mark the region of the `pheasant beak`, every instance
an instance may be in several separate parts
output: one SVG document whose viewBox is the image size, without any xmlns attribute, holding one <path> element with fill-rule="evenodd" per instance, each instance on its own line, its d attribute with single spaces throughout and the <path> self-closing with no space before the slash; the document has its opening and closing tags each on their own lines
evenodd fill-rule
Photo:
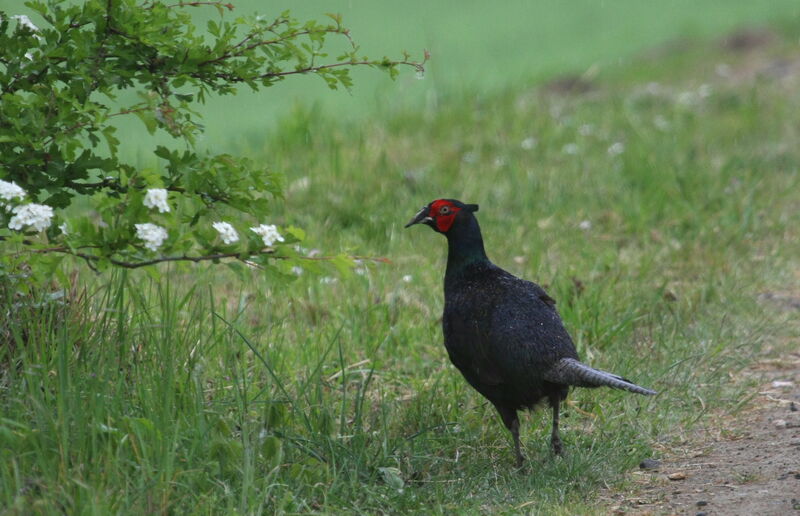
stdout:
<svg viewBox="0 0 800 516">
<path fill-rule="evenodd" d="M 403 227 L 407 228 L 416 224 L 423 223 L 428 224 L 433 222 L 433 218 L 429 216 L 428 217 L 429 207 L 425 206 Z"/>
</svg>

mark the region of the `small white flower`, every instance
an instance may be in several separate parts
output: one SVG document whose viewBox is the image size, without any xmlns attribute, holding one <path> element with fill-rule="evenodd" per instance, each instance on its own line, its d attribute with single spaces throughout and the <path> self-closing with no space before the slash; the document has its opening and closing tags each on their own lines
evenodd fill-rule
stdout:
<svg viewBox="0 0 800 516">
<path fill-rule="evenodd" d="M 320 279 L 320 283 L 323 284 L 332 284 L 337 282 L 337 278 L 331 277 L 326 276 L 321 278 Z"/>
<path fill-rule="evenodd" d="M 137 233 L 137 237 L 145 242 L 145 247 L 152 251 L 157 251 L 161 246 L 168 236 L 167 230 L 160 226 L 150 223 L 142 223 L 140 224 L 135 224 Z"/>
<path fill-rule="evenodd" d="M 144 206 L 150 208 L 156 208 L 161 213 L 170 212 L 170 207 L 167 201 L 167 196 L 168 194 L 166 189 L 148 189 L 143 202 Z"/>
<path fill-rule="evenodd" d="M 579 127 L 578 131 L 581 136 L 588 136 L 594 133 L 594 127 L 590 124 L 584 124 Z"/>
<path fill-rule="evenodd" d="M 417 80 L 423 80 L 425 79 L 425 75 L 424 70 L 420 69 L 419 68 L 416 72 L 415 76 Z"/>
<path fill-rule="evenodd" d="M 235 229 L 232 225 L 226 222 L 216 222 L 211 225 L 219 233 L 225 245 L 231 244 L 237 242 L 239 238 L 238 234 Z"/>
<path fill-rule="evenodd" d="M 274 225 L 270 225 L 262 224 L 258 226 L 249 228 L 253 231 L 260 236 L 261 236 L 265 246 L 271 246 L 275 241 L 283 242 L 284 239 L 277 230 L 277 227 Z"/>
<path fill-rule="evenodd" d="M 587 231 L 591 230 L 592 226 L 592 224 L 590 220 L 582 220 L 578 225 L 578 227 L 582 230 Z"/>
<path fill-rule="evenodd" d="M 292 274 L 299 276 L 303 274 L 303 268 L 298 266 L 293 266 L 291 269 Z"/>
<path fill-rule="evenodd" d="M 0 198 L 4 201 L 12 201 L 15 197 L 21 200 L 25 197 L 26 193 L 24 190 L 13 182 L 7 182 L 0 179 Z M 0 206 L 8 206 L 8 205 L 0 201 Z"/>
<path fill-rule="evenodd" d="M 53 210 L 50 206 L 31 203 L 14 207 L 12 211 L 15 215 L 9 220 L 9 228 L 13 230 L 19 230 L 26 226 L 30 226 L 37 231 L 43 230 L 50 226 L 53 215 Z"/>
<path fill-rule="evenodd" d="M 625 151 L 625 147 L 624 143 L 620 142 L 616 142 L 610 146 L 607 150 L 607 151 L 610 156 L 616 156 L 621 154 Z"/>
<path fill-rule="evenodd" d="M 574 143 L 571 143 L 564 145 L 562 149 L 562 152 L 569 155 L 574 155 L 578 153 L 579 149 L 578 145 Z"/>
<path fill-rule="evenodd" d="M 710 97 L 713 91 L 712 87 L 708 84 L 703 84 L 699 87 L 697 92 L 700 97 L 704 99 Z"/>
<path fill-rule="evenodd" d="M 61 234 L 67 235 L 68 233 L 68 227 L 66 221 L 58 226 L 59 230 L 63 233 Z"/>
<path fill-rule="evenodd" d="M 537 142 L 536 138 L 532 137 L 527 137 L 529 138 L 525 138 L 520 144 L 520 147 L 525 150 L 530 150 L 534 148 L 536 146 Z"/>
<path fill-rule="evenodd" d="M 19 25 L 26 27 L 35 32 L 39 30 L 39 29 L 30 19 L 27 15 L 15 15 L 10 18 L 17 21 Z"/>
<path fill-rule="evenodd" d="M 403 281 L 407 283 L 410 283 L 413 279 L 412 275 L 404 275 L 402 278 Z"/>
</svg>

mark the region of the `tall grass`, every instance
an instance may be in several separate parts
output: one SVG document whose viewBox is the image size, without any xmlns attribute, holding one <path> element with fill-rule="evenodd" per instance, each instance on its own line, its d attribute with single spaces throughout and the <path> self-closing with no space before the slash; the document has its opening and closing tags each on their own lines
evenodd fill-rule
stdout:
<svg viewBox="0 0 800 516">
<path fill-rule="evenodd" d="M 362 264 L 353 275 L 304 274 L 285 287 L 254 271 L 246 284 L 224 268 L 166 267 L 158 283 L 141 270 L 80 278 L 87 291 L 62 304 L 7 296 L 18 308 L 6 317 L 0 397 L 0 504 L 8 514 L 183 514 L 527 512 L 541 514 L 604 513 L 592 498 L 599 486 L 618 485 L 640 460 L 681 439 L 687 429 L 716 424 L 715 415 L 738 411 L 753 389 L 737 373 L 771 347 L 779 350 L 780 314 L 759 302 L 759 293 L 797 287 L 798 211 L 797 77 L 750 79 L 745 73 L 755 57 L 685 50 L 662 61 L 670 68 L 642 73 L 632 69 L 598 79 L 588 94 L 575 96 L 512 88 L 492 98 L 466 94 L 443 99 L 436 110 L 343 126 L 302 109 L 284 121 L 273 139 L 241 145 L 287 175 L 288 197 L 274 221 L 308 228 L 306 247 L 388 257 L 391 264 Z M 523 439 L 530 466 L 524 475 L 513 470 L 509 436 L 488 404 L 446 362 L 439 325 L 445 244 L 439 236 L 420 228 L 400 229 L 419 206 L 439 196 L 481 203 L 479 215 L 491 259 L 513 272 L 548 286 L 584 360 L 662 392 L 652 400 L 608 390 L 573 391 L 563 424 L 566 459 L 548 455 L 548 414 L 536 413 L 523 419 Z M 738 80 L 719 79 L 710 65 L 722 61 L 743 74 Z M 778 43 L 759 54 L 763 62 L 790 51 Z"/>
</svg>

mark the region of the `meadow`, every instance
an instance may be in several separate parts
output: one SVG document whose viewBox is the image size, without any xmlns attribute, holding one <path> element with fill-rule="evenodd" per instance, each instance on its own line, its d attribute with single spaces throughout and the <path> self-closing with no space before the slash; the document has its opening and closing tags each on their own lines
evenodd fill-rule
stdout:
<svg viewBox="0 0 800 516">
<path fill-rule="evenodd" d="M 63 303 L 7 307 L 0 364 L 0 514 L 334 514 L 459 513 L 606 514 L 598 490 L 625 486 L 640 461 L 664 453 L 690 433 L 716 427 L 751 401 L 755 384 L 738 373 L 758 358 L 778 355 L 798 337 L 784 323 L 785 314 L 762 302 L 763 293 L 796 291 L 800 282 L 798 95 L 797 10 L 765 3 L 706 2 L 724 16 L 697 19 L 693 34 L 646 52 L 642 48 L 685 33 L 686 2 L 674 2 L 669 27 L 625 50 L 625 60 L 567 80 L 552 81 L 554 72 L 584 71 L 595 61 L 621 55 L 626 39 L 618 34 L 602 45 L 590 45 L 572 25 L 556 31 L 547 17 L 536 18 L 553 32 L 551 47 L 575 58 L 549 56 L 538 69 L 515 70 L 508 82 L 495 79 L 506 65 L 490 52 L 472 54 L 477 62 L 499 67 L 492 85 L 475 74 L 463 79 L 432 64 L 431 77 L 444 76 L 433 101 L 372 108 L 352 119 L 326 104 L 298 103 L 263 134 L 249 131 L 243 114 L 242 129 L 219 143 L 265 161 L 286 175 L 286 200 L 275 205 L 274 222 L 306 228 L 305 250 L 325 255 L 344 253 L 366 257 L 350 272 L 327 267 L 297 275 L 287 268 L 288 285 L 252 269 L 246 281 L 224 266 L 164 266 L 159 282 L 142 270 L 94 275 L 75 261 L 64 265 L 73 275 Z M 617 372 L 661 393 L 652 399 L 609 390 L 574 390 L 561 419 L 566 458 L 549 455 L 547 410 L 526 415 L 522 422 L 526 472 L 514 471 L 509 436 L 489 404 L 469 387 L 447 360 L 439 328 L 446 242 L 427 228 L 402 226 L 423 204 L 442 196 L 481 204 L 479 216 L 490 259 L 512 272 L 547 286 L 586 363 Z M 719 32 L 754 18 L 772 19 L 783 10 L 794 15 L 753 34 L 745 48 L 718 40 Z M 658 13 L 642 8 L 621 24 L 656 23 Z M 390 85 L 376 85 L 375 98 L 391 103 Z M 227 124 L 253 100 L 236 98 Z M 491 38 L 505 49 L 502 27 Z"/>
</svg>

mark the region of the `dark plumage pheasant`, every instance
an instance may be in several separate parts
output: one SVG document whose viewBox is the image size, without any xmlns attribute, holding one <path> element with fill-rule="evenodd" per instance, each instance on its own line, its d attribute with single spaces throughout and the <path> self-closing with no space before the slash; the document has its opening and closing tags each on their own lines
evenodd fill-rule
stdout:
<svg viewBox="0 0 800 516">
<path fill-rule="evenodd" d="M 424 223 L 448 239 L 448 255 L 444 289 L 445 299 L 443 318 L 444 343 L 451 360 L 471 385 L 494 405 L 513 437 L 517 462 L 521 466 L 523 459 L 520 451 L 518 410 L 531 409 L 542 400 L 547 400 L 552 410 L 553 423 L 551 441 L 553 451 L 560 455 L 563 447 L 558 434 L 559 405 L 566 397 L 570 386 L 590 387 L 608 386 L 646 395 L 657 394 L 619 376 L 587 366 L 579 361 L 573 342 L 563 325 L 552 298 L 537 284 L 518 278 L 495 265 L 487 258 L 479 225 L 474 213 L 479 207 L 452 199 L 438 199 L 422 208 L 406 226 Z"/>
</svg>

